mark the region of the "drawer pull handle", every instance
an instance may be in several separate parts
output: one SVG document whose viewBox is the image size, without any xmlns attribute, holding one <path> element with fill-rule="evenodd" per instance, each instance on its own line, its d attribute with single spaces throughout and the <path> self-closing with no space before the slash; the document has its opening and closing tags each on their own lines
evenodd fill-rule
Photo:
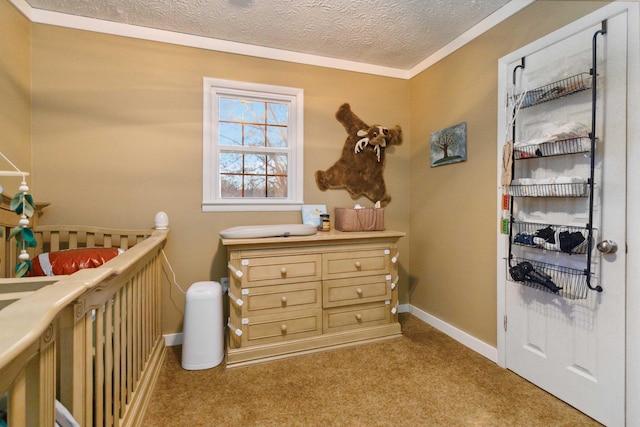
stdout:
<svg viewBox="0 0 640 427">
<path fill-rule="evenodd" d="M 286 296 L 282 296 L 281 299 L 282 304 L 285 305 L 286 305 L 287 301 L 287 297 Z"/>
<path fill-rule="evenodd" d="M 357 269 L 361 269 L 361 267 L 362 267 L 360 262 L 358 260 L 355 264 L 355 266 Z"/>
<path fill-rule="evenodd" d="M 244 303 L 242 299 L 235 296 L 230 292 L 228 292 L 229 297 L 234 304 L 238 307 L 239 307 L 243 306 Z"/>
<path fill-rule="evenodd" d="M 396 286 L 399 280 L 399 276 L 397 276 L 395 280 L 392 282 L 390 286 L 391 286 L 391 290 L 393 290 Z"/>
<path fill-rule="evenodd" d="M 229 321 L 227 326 L 229 327 L 231 331 L 235 333 L 235 335 L 239 337 L 242 336 L 242 332 L 243 333 L 241 329 L 237 328 L 230 323 L 232 322 Z"/>
<path fill-rule="evenodd" d="M 239 279 L 243 277 L 243 272 L 237 269 L 230 263 L 228 263 L 228 269 Z"/>
<path fill-rule="evenodd" d="M 393 314 L 396 314 L 398 311 L 398 304 L 397 304 L 391 309 L 391 313 Z"/>
<path fill-rule="evenodd" d="M 358 288 L 357 287 L 356 292 L 359 296 L 362 296 L 363 292 L 364 291 L 360 288 Z"/>
<path fill-rule="evenodd" d="M 281 274 L 284 278 L 285 277 L 287 273 L 287 269 L 283 267 L 281 270 Z"/>
<path fill-rule="evenodd" d="M 400 254 L 399 251 L 398 251 L 395 256 L 391 258 L 392 263 L 394 264 L 398 261 L 399 255 Z"/>
<path fill-rule="evenodd" d="M 287 331 L 287 326 L 286 324 L 282 324 L 281 327 L 281 331 L 284 333 L 288 332 Z"/>
<path fill-rule="evenodd" d="M 357 313 L 356 316 L 355 315 L 357 321 L 361 321 L 362 319 L 362 315 L 359 313 Z"/>
</svg>

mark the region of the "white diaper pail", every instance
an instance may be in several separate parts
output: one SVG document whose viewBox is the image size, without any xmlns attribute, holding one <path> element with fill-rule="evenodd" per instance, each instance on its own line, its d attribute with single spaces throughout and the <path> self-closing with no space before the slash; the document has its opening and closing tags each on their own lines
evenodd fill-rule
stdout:
<svg viewBox="0 0 640 427">
<path fill-rule="evenodd" d="M 183 331 L 182 367 L 187 370 L 196 370 L 212 368 L 221 363 L 224 357 L 224 334 L 222 300 L 222 289 L 219 282 L 207 281 L 193 283 L 187 291 L 186 298 Z"/>
</svg>

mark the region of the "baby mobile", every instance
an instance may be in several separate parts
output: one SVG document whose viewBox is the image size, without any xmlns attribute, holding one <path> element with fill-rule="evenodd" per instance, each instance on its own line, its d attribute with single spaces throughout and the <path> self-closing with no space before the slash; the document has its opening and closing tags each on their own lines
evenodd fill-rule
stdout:
<svg viewBox="0 0 640 427">
<path fill-rule="evenodd" d="M 0 156 L 13 167 L 16 171 L 0 171 L 0 176 L 17 176 L 23 178 L 16 194 L 10 201 L 10 210 L 16 212 L 20 217 L 18 225 L 11 230 L 9 239 L 15 238 L 16 246 L 19 252 L 15 272 L 16 277 L 24 277 L 31 269 L 31 263 L 29 254 L 27 248 L 36 246 L 36 241 L 32 229 L 29 227 L 30 223 L 30 218 L 35 214 L 35 204 L 32 196 L 28 194 L 29 188 L 26 182 L 26 177 L 29 173 L 20 171 L 1 151 Z M 0 193 L 4 190 L 0 184 Z M 2 233 L 2 229 L 0 229 L 0 238 Z"/>
</svg>

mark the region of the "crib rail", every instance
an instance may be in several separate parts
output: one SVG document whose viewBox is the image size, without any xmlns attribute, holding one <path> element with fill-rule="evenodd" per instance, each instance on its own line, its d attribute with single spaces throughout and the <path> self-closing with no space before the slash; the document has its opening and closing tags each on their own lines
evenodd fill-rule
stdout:
<svg viewBox="0 0 640 427">
<path fill-rule="evenodd" d="M 128 249 L 148 238 L 152 232 L 151 230 L 137 230 L 109 229 L 87 226 L 76 226 L 43 225 L 34 227 L 33 231 L 37 242 L 37 246 L 34 250 L 34 254 L 70 249 L 89 247 L 114 247 L 124 249 Z"/>
<path fill-rule="evenodd" d="M 162 361 L 164 346 L 161 334 L 161 254 L 168 232 L 164 230 L 119 233 L 89 232 L 85 230 L 59 232 L 48 226 L 38 228 L 43 250 L 91 246 L 114 246 L 127 248 L 126 252 L 98 268 L 79 271 L 70 276 L 61 276 L 53 282 L 51 277 L 46 285 L 0 310 L 0 395 L 8 393 L 8 420 L 11 427 L 39 425 L 48 427 L 54 424 L 54 405 L 56 397 L 82 426 L 139 426 Z M 5 283 L 15 284 L 17 279 L 0 279 L 0 292 Z"/>
</svg>

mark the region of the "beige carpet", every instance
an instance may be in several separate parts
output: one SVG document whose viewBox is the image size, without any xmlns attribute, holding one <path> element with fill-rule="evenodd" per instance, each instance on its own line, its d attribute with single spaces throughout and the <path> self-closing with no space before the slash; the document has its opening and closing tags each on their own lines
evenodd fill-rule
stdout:
<svg viewBox="0 0 640 427">
<path fill-rule="evenodd" d="M 226 370 L 221 366 L 207 370 L 185 371 L 180 366 L 181 346 L 168 348 L 165 362 L 145 417 L 144 426 L 458 426 L 597 426 L 596 422 L 509 371 L 505 370 L 414 317 L 404 313 L 401 317 L 403 337 L 380 343 L 298 357 L 254 366 Z"/>
</svg>

